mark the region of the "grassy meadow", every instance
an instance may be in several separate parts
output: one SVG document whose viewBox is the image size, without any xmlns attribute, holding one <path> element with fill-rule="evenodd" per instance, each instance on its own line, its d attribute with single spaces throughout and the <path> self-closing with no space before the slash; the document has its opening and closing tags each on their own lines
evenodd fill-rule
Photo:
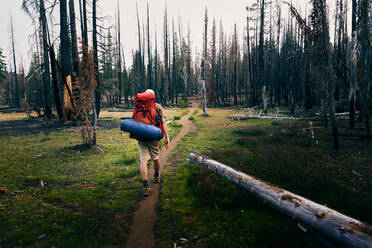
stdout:
<svg viewBox="0 0 372 248">
<path fill-rule="evenodd" d="M 98 123 L 97 143 L 105 151 L 101 153 L 94 150 L 82 151 L 78 148 L 81 141 L 80 135 L 76 128 L 68 125 L 56 128 L 51 124 L 45 127 L 39 119 L 28 120 L 23 113 L 0 114 L 0 188 L 10 189 L 14 194 L 0 193 L 0 247 L 119 247 L 124 243 L 128 235 L 132 215 L 142 197 L 140 193 L 141 185 L 139 170 L 139 157 L 136 142 L 119 129 L 120 117 L 129 117 L 131 112 L 111 112 L 103 111 Z M 170 125 L 169 131 L 171 138 L 181 129 L 180 125 Z M 182 110 L 165 110 L 166 116 L 176 116 L 182 114 Z"/>
<path fill-rule="evenodd" d="M 198 166 L 187 163 L 189 151 L 193 150 L 232 167 L 322 204 L 355 218 L 371 223 L 372 195 L 371 140 L 341 136 L 341 151 L 333 151 L 331 131 L 320 122 L 313 121 L 315 139 L 311 138 L 308 121 L 292 121 L 254 120 L 234 121 L 227 117 L 243 112 L 239 109 L 225 108 L 209 108 L 209 117 L 202 117 L 200 108 L 189 118 L 198 128 L 198 132 L 190 133 L 181 140 L 173 151 L 162 179 L 162 190 L 157 209 L 158 219 L 155 227 L 156 247 L 174 247 L 175 242 L 180 247 L 319 247 L 318 243 L 303 233 L 298 227 L 298 222 L 273 210 L 248 193 L 233 184 Z M 98 122 L 98 143 L 104 153 L 93 150 L 80 150 L 81 138 L 75 127 L 68 123 L 61 126 L 53 123 L 44 125 L 40 119 L 27 119 L 24 113 L 0 113 L 0 188 L 10 189 L 13 193 L 0 192 L 0 247 L 120 247 L 127 241 L 133 213 L 142 197 L 137 143 L 119 130 L 120 117 L 129 117 L 131 112 L 113 112 L 103 111 Z M 165 109 L 166 117 L 176 120 L 189 113 L 188 109 Z M 183 127 L 175 121 L 168 125 L 171 138 Z M 346 132 L 347 122 L 340 121 L 340 133 Z"/>
<path fill-rule="evenodd" d="M 233 121 L 227 117 L 239 113 L 236 109 L 208 109 L 209 117 L 200 116 L 201 110 L 189 118 L 199 127 L 198 133 L 191 133 L 180 142 L 172 154 L 171 161 L 163 177 L 162 191 L 159 206 L 159 219 L 156 226 L 157 243 L 156 247 L 171 247 L 175 244 L 185 247 L 321 247 L 318 243 L 303 233 L 297 226 L 298 222 L 271 209 L 256 198 L 228 181 L 201 167 L 187 163 L 189 151 L 193 150 L 239 170 L 325 205 L 357 219 L 371 223 L 372 219 L 370 212 L 372 208 L 372 163 L 372 143 L 369 139 L 341 138 L 343 146 L 338 152 L 331 149 L 332 141 L 331 130 L 323 127 L 322 123 L 314 122 L 315 139 L 311 139 L 308 122 L 300 121 L 249 120 L 241 121 Z M 347 123 L 340 121 L 340 132 L 345 132 Z"/>
</svg>

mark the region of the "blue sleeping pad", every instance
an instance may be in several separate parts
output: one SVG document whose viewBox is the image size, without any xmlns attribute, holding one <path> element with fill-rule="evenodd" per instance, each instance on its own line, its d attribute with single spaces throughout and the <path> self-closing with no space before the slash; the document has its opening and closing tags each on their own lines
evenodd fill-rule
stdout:
<svg viewBox="0 0 372 248">
<path fill-rule="evenodd" d="M 162 130 L 157 127 L 153 125 L 149 125 L 132 119 L 127 118 L 129 119 L 125 119 L 121 122 L 120 129 L 123 131 L 128 132 L 134 135 L 147 140 L 161 140 L 162 138 Z"/>
</svg>

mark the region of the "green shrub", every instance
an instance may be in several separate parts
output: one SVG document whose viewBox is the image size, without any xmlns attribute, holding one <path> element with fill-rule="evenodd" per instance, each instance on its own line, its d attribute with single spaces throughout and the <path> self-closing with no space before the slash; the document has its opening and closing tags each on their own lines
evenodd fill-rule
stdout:
<svg viewBox="0 0 372 248">
<path fill-rule="evenodd" d="M 175 127 L 182 127 L 182 124 L 179 124 L 175 122 L 172 122 L 168 124 L 168 126 Z"/>
<path fill-rule="evenodd" d="M 178 104 L 178 105 L 181 109 L 189 107 L 188 106 L 188 102 L 183 100 L 180 100 Z"/>
</svg>

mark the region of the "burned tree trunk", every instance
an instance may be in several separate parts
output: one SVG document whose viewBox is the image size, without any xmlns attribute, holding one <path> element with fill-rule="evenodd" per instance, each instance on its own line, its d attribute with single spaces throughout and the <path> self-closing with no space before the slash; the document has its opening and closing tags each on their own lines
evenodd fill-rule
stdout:
<svg viewBox="0 0 372 248">
<path fill-rule="evenodd" d="M 356 56 L 356 7 L 357 3 L 356 0 L 352 0 L 352 23 L 351 44 L 351 48 L 350 63 L 351 67 L 350 80 L 350 84 L 349 105 L 349 122 L 350 128 L 354 129 L 355 125 L 355 81 L 356 61 L 357 63 Z"/>
<path fill-rule="evenodd" d="M 71 43 L 72 56 L 73 66 L 73 81 L 75 81 L 75 78 L 78 77 L 79 73 L 79 57 L 78 52 L 77 37 L 76 30 L 75 11 L 74 2 L 73 0 L 69 0 L 70 21 Z"/>
<path fill-rule="evenodd" d="M 238 171 L 228 166 L 191 151 L 189 158 L 189 162 L 200 165 L 231 181 L 237 185 L 247 190 L 277 210 L 283 213 L 293 217 L 326 236 L 347 247 L 371 247 L 372 242 L 372 238 L 370 234 L 372 230 L 371 226 L 349 217 L 325 206 L 316 203 L 310 200 L 280 188 L 275 187 L 268 183 Z"/>
<path fill-rule="evenodd" d="M 101 105 L 101 87 L 99 77 L 99 67 L 98 52 L 97 31 L 97 17 L 96 15 L 97 11 L 96 9 L 97 5 L 97 1 L 93 0 L 92 6 L 93 12 L 93 17 L 92 15 L 93 23 L 93 50 L 94 66 L 95 74 L 96 88 L 94 93 L 95 97 L 95 106 L 96 116 L 98 117 L 100 113 Z"/>
<path fill-rule="evenodd" d="M 59 93 L 58 81 L 57 78 L 56 61 L 54 49 L 54 47 L 52 44 L 49 49 L 50 51 L 49 56 L 50 54 L 51 68 L 52 79 L 54 98 L 55 96 L 56 111 L 57 109 L 58 118 L 62 121 L 64 117 L 63 112 L 61 101 Z"/>
<path fill-rule="evenodd" d="M 47 32 L 47 21 L 46 17 L 45 10 L 44 0 L 40 0 L 40 20 L 42 28 L 42 32 L 43 52 L 43 84 L 44 106 L 44 118 L 49 119 L 53 118 L 52 117 L 52 111 L 50 101 L 50 73 L 48 51 Z"/>
<path fill-rule="evenodd" d="M 11 18 L 11 33 L 12 49 L 13 57 L 14 71 L 15 87 L 14 102 L 14 106 L 16 107 L 20 107 L 19 89 L 18 79 L 17 70 L 16 57 L 15 53 L 14 36 L 13 24 L 12 17 Z"/>
<path fill-rule="evenodd" d="M 199 78 L 199 83 L 201 88 L 202 100 L 203 115 L 206 116 L 208 116 L 207 109 L 207 99 L 206 92 L 207 94 L 206 90 L 207 91 L 206 89 L 206 85 L 205 81 L 201 78 Z"/>
</svg>

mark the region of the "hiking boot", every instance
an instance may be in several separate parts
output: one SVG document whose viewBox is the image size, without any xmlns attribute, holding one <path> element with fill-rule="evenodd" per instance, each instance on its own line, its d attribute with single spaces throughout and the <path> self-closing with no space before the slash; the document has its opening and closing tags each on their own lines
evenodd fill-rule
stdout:
<svg viewBox="0 0 372 248">
<path fill-rule="evenodd" d="M 160 183 L 160 176 L 156 177 L 154 177 L 153 183 L 158 184 L 156 183 Z"/>
<path fill-rule="evenodd" d="M 143 188 L 143 196 L 146 197 L 150 195 L 151 189 L 152 188 L 146 187 L 148 188 Z"/>
</svg>

